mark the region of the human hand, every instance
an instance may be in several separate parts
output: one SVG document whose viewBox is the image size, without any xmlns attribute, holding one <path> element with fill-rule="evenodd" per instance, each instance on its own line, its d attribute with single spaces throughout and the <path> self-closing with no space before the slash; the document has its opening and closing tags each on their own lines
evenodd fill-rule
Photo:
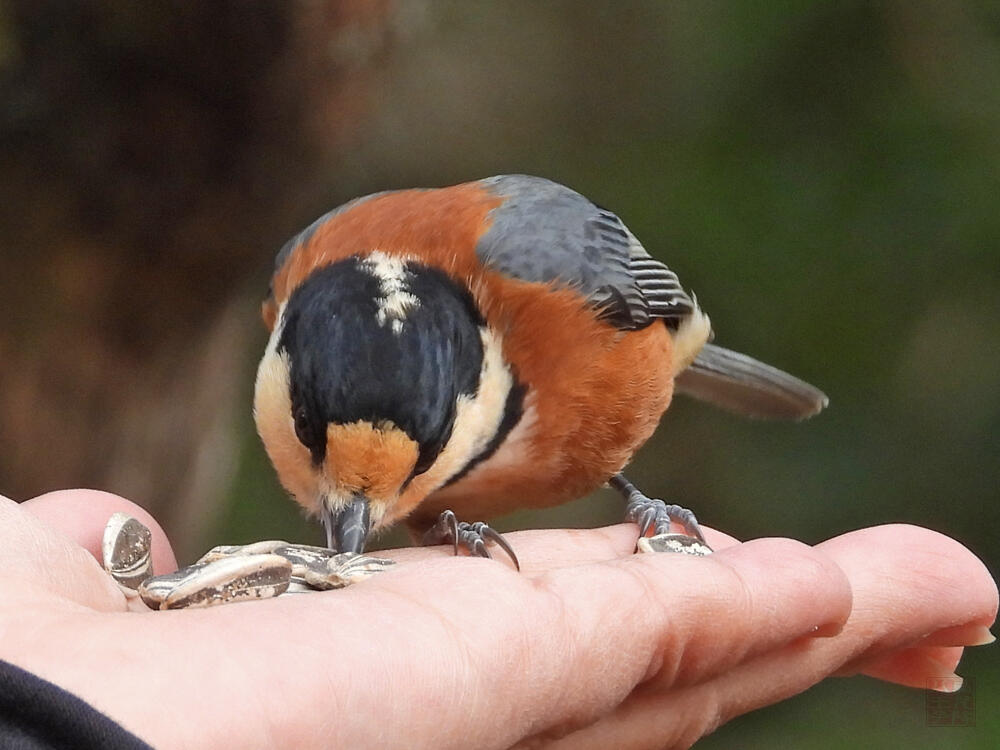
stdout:
<svg viewBox="0 0 1000 750">
<path fill-rule="evenodd" d="M 508 535 L 523 565 L 519 575 L 500 560 L 455 559 L 446 547 L 382 552 L 405 563 L 349 589 L 195 610 L 128 613 L 125 598 L 96 562 L 104 525 L 111 513 L 122 509 L 152 528 L 156 574 L 175 567 L 168 543 L 155 521 L 134 505 L 107 493 L 67 490 L 16 505 L 0 498 L 0 633 L 0 656 L 68 689 L 157 747 L 257 746 L 446 747 L 684 747 L 737 714 L 792 696 L 832 674 L 863 673 L 915 686 L 952 673 L 964 646 L 983 642 L 997 609 L 997 588 L 982 564 L 959 544 L 934 532 L 901 525 L 849 533 L 812 548 L 790 540 L 770 539 L 741 543 L 708 530 L 713 556 L 634 555 L 635 525 L 592 530 L 532 531 Z"/>
</svg>

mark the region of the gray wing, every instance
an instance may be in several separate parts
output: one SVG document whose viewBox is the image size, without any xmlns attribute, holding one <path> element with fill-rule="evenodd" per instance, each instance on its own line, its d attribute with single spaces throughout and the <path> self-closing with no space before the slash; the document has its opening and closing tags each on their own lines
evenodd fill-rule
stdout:
<svg viewBox="0 0 1000 750">
<path fill-rule="evenodd" d="M 546 179 L 522 175 L 506 175 L 481 180 L 479 185 L 506 200 L 490 214 L 491 224 L 476 246 L 477 256 L 483 264 L 521 280 L 562 285 L 579 290 L 610 324 L 625 330 L 642 329 L 656 319 L 664 319 L 673 329 L 696 308 L 695 304 L 681 287 L 676 275 L 666 266 L 650 256 L 635 237 L 615 214 L 599 207 L 575 191 Z"/>
</svg>

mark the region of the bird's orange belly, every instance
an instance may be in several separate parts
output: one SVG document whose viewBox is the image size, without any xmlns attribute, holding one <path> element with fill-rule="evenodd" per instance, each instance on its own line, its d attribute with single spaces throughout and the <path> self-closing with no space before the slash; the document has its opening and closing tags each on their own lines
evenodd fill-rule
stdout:
<svg viewBox="0 0 1000 750">
<path fill-rule="evenodd" d="M 636 451 L 653 433 L 672 396 L 671 338 L 667 327 L 659 322 L 639 331 L 623 332 L 597 319 L 573 291 L 549 291 L 543 295 L 534 294 L 521 300 L 508 292 L 500 308 L 487 317 L 499 322 L 508 361 L 517 364 L 517 377 L 528 389 L 521 420 L 491 457 L 476 466 L 464 478 L 429 495 L 409 518 L 416 527 L 431 523 L 443 509 L 453 509 L 463 520 L 481 520 L 520 508 L 554 506 L 591 492 L 626 465 Z"/>
</svg>

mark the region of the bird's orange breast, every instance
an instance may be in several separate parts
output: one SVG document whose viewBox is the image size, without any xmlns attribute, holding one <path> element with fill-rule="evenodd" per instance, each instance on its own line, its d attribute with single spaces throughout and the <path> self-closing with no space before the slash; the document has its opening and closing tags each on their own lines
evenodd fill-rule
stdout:
<svg viewBox="0 0 1000 750">
<path fill-rule="evenodd" d="M 639 331 L 623 332 L 599 320 L 578 294 L 568 289 L 555 290 L 544 285 L 500 279 L 490 273 L 477 297 L 489 323 L 503 336 L 503 350 L 518 379 L 529 387 L 522 420 L 493 457 L 472 470 L 465 478 L 435 493 L 421 503 L 413 521 L 430 522 L 444 509 L 451 508 L 469 517 L 486 518 L 521 507 L 540 507 L 560 504 L 592 491 L 621 469 L 652 434 L 671 399 L 673 384 L 670 365 L 671 341 L 667 327 L 658 323 Z M 417 498 L 404 495 L 401 509 Z"/>
</svg>

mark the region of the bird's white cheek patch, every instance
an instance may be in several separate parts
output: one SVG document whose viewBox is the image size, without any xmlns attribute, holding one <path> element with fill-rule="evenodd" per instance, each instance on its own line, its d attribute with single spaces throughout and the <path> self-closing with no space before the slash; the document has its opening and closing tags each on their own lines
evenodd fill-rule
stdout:
<svg viewBox="0 0 1000 750">
<path fill-rule="evenodd" d="M 257 428 L 269 456 L 283 486 L 305 507 L 312 512 L 318 511 L 309 503 L 315 503 L 317 495 L 316 476 L 311 467 L 311 458 L 309 452 L 296 437 L 291 414 L 291 402 L 289 385 L 290 371 L 287 355 L 277 351 L 277 343 L 280 338 L 283 325 L 284 303 L 277 316 L 277 321 L 266 350 L 258 369 L 255 387 L 254 415 Z"/>
<path fill-rule="evenodd" d="M 361 266 L 379 281 L 380 296 L 378 300 L 377 321 L 380 326 L 390 325 L 393 332 L 399 334 L 410 311 L 420 306 L 420 300 L 408 290 L 409 273 L 406 268 L 404 259 L 390 256 L 380 251 L 374 251 L 365 258 Z"/>
</svg>

